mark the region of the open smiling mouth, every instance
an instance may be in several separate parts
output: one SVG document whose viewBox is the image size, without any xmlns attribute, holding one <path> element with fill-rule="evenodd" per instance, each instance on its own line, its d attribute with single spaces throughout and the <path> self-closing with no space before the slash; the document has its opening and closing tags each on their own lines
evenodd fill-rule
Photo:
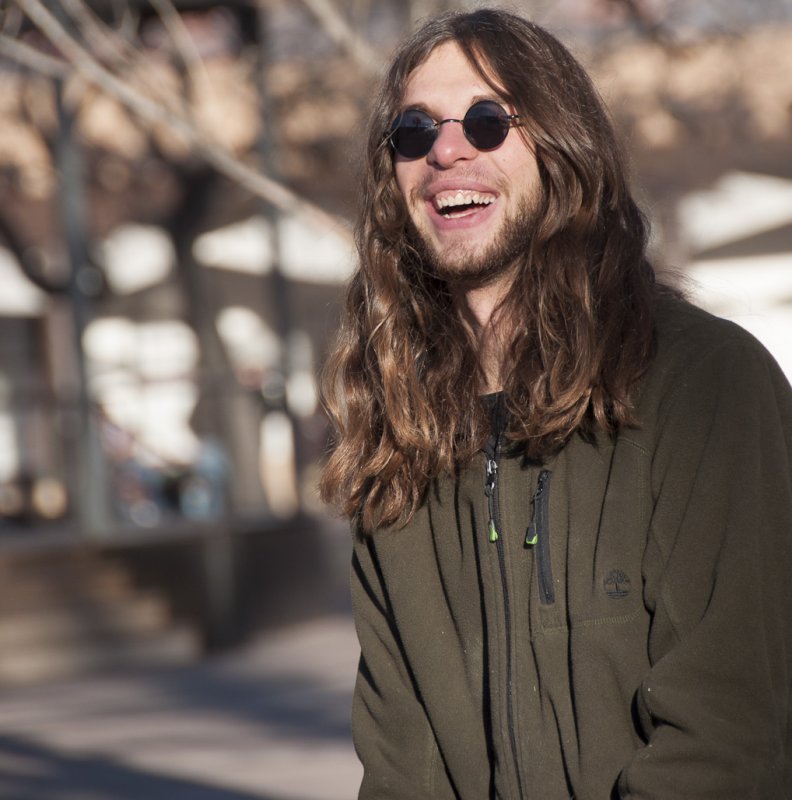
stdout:
<svg viewBox="0 0 792 800">
<path fill-rule="evenodd" d="M 495 196 L 487 193 L 464 191 L 437 194 L 433 202 L 436 211 L 445 218 L 453 219 L 471 215 L 487 207 L 495 202 Z"/>
</svg>

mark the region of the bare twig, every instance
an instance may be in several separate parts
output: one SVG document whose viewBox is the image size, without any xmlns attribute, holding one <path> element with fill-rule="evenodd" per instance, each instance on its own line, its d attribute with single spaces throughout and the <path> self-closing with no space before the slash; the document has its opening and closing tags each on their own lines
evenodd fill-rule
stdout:
<svg viewBox="0 0 792 800">
<path fill-rule="evenodd" d="M 57 58 L 48 55 L 4 34 L 0 34 L 0 54 L 33 71 L 51 78 L 66 78 L 72 70 L 69 64 Z"/>
<path fill-rule="evenodd" d="M 60 0 L 62 7 L 78 25 L 81 32 L 92 49 L 106 62 L 111 64 L 122 63 L 129 63 L 137 54 L 133 44 L 120 36 L 98 20 L 90 7 L 82 0 Z"/>
<path fill-rule="evenodd" d="M 101 56 L 105 64 L 112 65 L 115 70 L 122 66 L 129 70 L 129 78 L 146 87 L 149 95 L 155 96 L 162 102 L 173 109 L 188 112 L 190 107 L 178 93 L 171 91 L 166 83 L 158 80 L 153 80 L 146 74 L 150 65 L 146 55 L 131 41 L 99 20 L 84 0 L 60 0 L 61 4 L 78 25 L 90 48 Z"/>
<path fill-rule="evenodd" d="M 200 80 L 208 82 L 208 75 L 200 55 L 191 36 L 182 19 L 171 0 L 150 0 L 151 3 L 171 37 L 179 55 L 189 76 L 192 86 L 196 86 Z"/>
<path fill-rule="evenodd" d="M 304 4 L 319 22 L 331 38 L 338 44 L 369 74 L 377 75 L 381 72 L 382 60 L 363 38 L 352 29 L 331 0 L 303 0 Z M 267 0 L 258 0 L 264 2 Z"/>
<path fill-rule="evenodd" d="M 147 97 L 111 73 L 95 60 L 79 43 L 74 40 L 39 0 L 14 0 L 24 12 L 73 66 L 82 78 L 116 99 L 150 124 L 163 125 L 183 140 L 220 172 L 286 213 L 294 214 L 323 228 L 330 229 L 349 239 L 348 226 L 341 220 L 325 212 L 317 206 L 301 198 L 287 187 L 252 169 L 224 148 L 213 142 L 189 120 Z"/>
</svg>

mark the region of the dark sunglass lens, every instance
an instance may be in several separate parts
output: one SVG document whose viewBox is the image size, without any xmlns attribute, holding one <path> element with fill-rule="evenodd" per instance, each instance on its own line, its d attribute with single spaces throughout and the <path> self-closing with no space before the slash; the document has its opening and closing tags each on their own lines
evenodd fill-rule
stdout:
<svg viewBox="0 0 792 800">
<path fill-rule="evenodd" d="M 502 144 L 508 134 L 509 126 L 508 115 L 500 105 L 491 101 L 483 101 L 472 105 L 465 116 L 463 124 L 465 134 L 474 146 L 483 150 L 492 149 Z"/>
<path fill-rule="evenodd" d="M 430 150 L 437 135 L 436 123 L 425 112 L 414 110 L 404 112 L 394 123 L 391 129 L 391 141 L 396 151 L 405 158 L 416 158 L 425 156 Z"/>
</svg>

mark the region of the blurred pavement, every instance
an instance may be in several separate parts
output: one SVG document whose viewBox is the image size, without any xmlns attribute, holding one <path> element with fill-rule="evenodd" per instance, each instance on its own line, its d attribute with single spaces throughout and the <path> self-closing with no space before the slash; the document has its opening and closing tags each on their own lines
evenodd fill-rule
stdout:
<svg viewBox="0 0 792 800">
<path fill-rule="evenodd" d="M 358 650 L 351 619 L 345 612 L 261 635 L 245 647 L 189 667 L 79 679 L 0 692 L 0 797 L 12 800 L 248 800 L 352 800 L 362 774 L 350 741 L 349 714 Z"/>
</svg>

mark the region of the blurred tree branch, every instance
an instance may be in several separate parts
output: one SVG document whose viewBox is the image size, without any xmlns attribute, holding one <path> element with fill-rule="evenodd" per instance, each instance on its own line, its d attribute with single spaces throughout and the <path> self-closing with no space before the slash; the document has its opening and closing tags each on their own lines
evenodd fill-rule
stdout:
<svg viewBox="0 0 792 800">
<path fill-rule="evenodd" d="M 200 55 L 190 34 L 176 8 L 171 0 L 149 0 L 161 19 L 166 30 L 168 31 L 190 79 L 191 84 L 194 88 L 200 80 L 208 81 L 208 76 Z"/>
<path fill-rule="evenodd" d="M 115 99 L 151 126 L 162 125 L 187 144 L 199 155 L 219 172 L 286 213 L 296 215 L 321 228 L 330 229 L 348 239 L 350 235 L 347 224 L 299 196 L 289 188 L 247 165 L 227 149 L 215 142 L 189 118 L 153 99 L 99 63 L 40 0 L 12 0 L 63 57 L 70 68 L 84 80 Z M 39 54 L 31 47 L 25 47 L 4 36 L 0 40 L 4 53 L 26 66 L 54 77 L 56 58 Z"/>
<path fill-rule="evenodd" d="M 191 106 L 187 97 L 178 94 L 160 81 L 150 80 L 146 73 L 149 64 L 145 54 L 135 44 L 131 37 L 126 37 L 97 18 L 93 11 L 84 0 L 59 0 L 60 4 L 78 26 L 91 51 L 100 56 L 105 65 L 114 69 L 116 75 L 123 66 L 131 74 L 123 79 L 129 81 L 136 80 L 145 87 L 150 96 L 156 96 L 170 107 L 178 109 L 192 119 Z M 170 0 L 151 0 L 152 5 L 162 20 L 165 28 L 171 32 L 172 40 L 178 28 L 178 37 L 189 39 L 189 44 L 174 42 L 181 55 L 185 48 L 189 49 L 192 41 Z M 200 60 L 200 56 L 182 55 L 182 59 L 193 83 L 196 70 L 192 65 L 196 56 Z M 178 17 L 178 23 L 171 20 L 171 13 Z"/>
<path fill-rule="evenodd" d="M 137 55 L 132 44 L 115 30 L 102 23 L 95 15 L 91 8 L 81 0 L 60 0 L 60 4 L 76 24 L 89 45 L 106 63 L 113 64 L 128 62 Z"/>
<path fill-rule="evenodd" d="M 0 54 L 13 61 L 35 72 L 51 78 L 65 78 L 70 74 L 71 70 L 69 66 L 60 59 L 50 56 L 5 34 L 0 34 Z"/>
<path fill-rule="evenodd" d="M 344 49 L 355 62 L 369 74 L 375 76 L 379 75 L 382 65 L 382 60 L 363 38 L 353 30 L 331 0 L 302 0 L 304 4 L 324 29 L 331 39 Z M 265 4 L 267 0 L 259 0 Z"/>
</svg>

